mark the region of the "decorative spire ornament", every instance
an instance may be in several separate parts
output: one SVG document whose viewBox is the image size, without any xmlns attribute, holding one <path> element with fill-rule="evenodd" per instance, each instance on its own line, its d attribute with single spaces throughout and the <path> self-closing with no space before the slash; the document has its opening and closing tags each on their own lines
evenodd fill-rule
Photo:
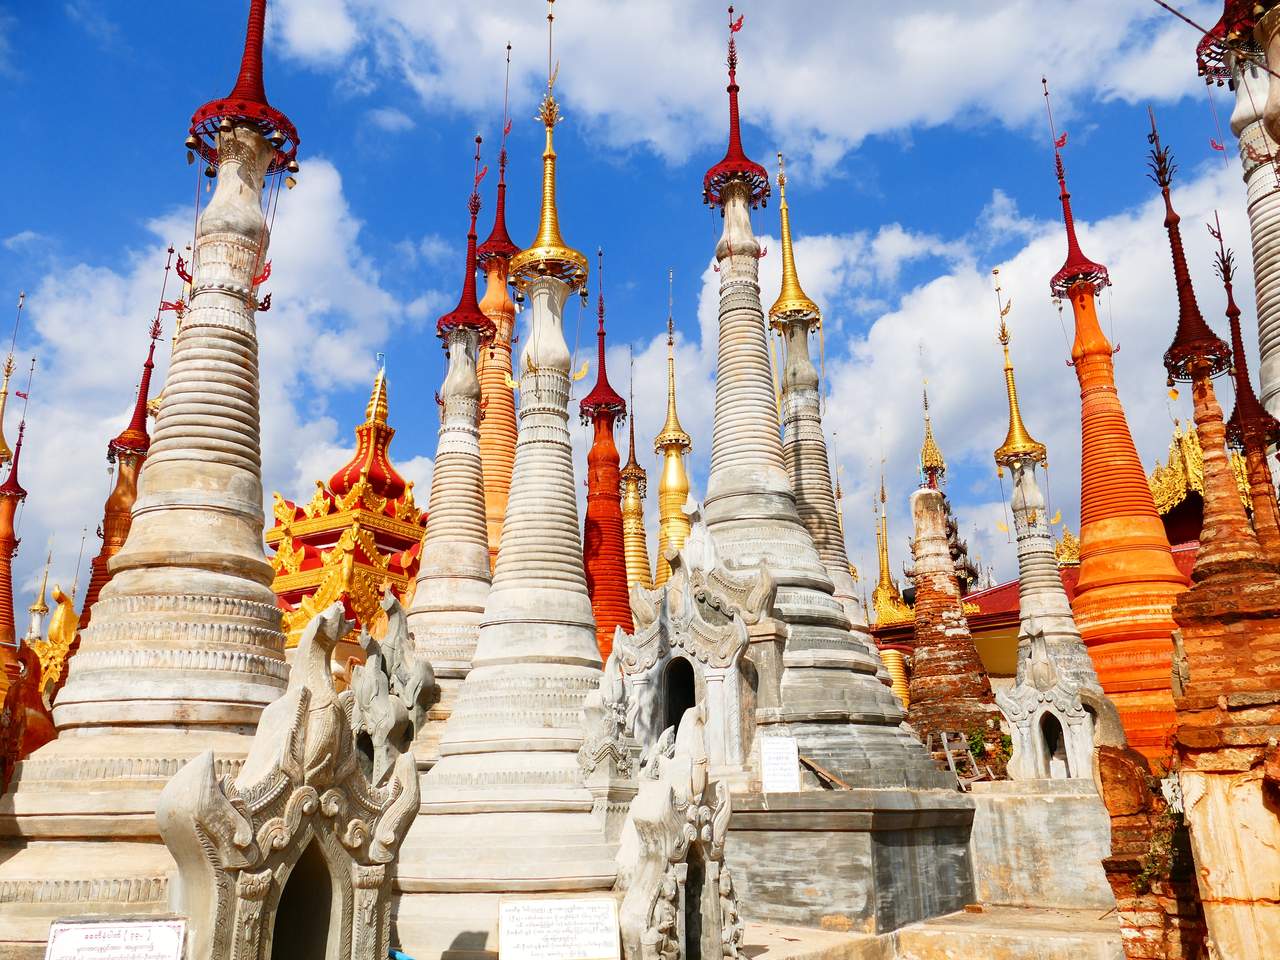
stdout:
<svg viewBox="0 0 1280 960">
<path fill-rule="evenodd" d="M 9 385 L 12 374 L 15 368 L 14 352 L 26 296 L 24 291 L 20 291 L 17 303 L 17 311 L 9 350 L 1 368 L 3 378 L 0 382 L 0 464 L 8 463 L 12 456 L 12 452 L 5 438 L 4 431 L 4 416 L 9 394 Z"/>
<path fill-rule="evenodd" d="M 18 436 L 9 465 L 9 472 L 4 482 L 0 484 L 0 687 L 0 704 L 11 685 L 20 678 L 22 671 L 19 661 L 13 599 L 12 560 L 20 541 L 17 535 L 17 511 L 28 495 L 19 480 L 18 470 L 25 432 L 25 415 L 35 363 L 33 357 L 24 399 L 23 415 L 19 425 Z"/>
<path fill-rule="evenodd" d="M 1235 301 L 1233 289 L 1234 257 L 1223 241 L 1220 223 L 1215 213 L 1215 225 L 1208 229 L 1219 245 L 1215 269 L 1224 286 L 1232 350 L 1232 373 L 1235 396 L 1234 408 L 1226 423 L 1226 438 L 1229 445 L 1244 455 L 1251 499 L 1253 528 L 1264 553 L 1274 562 L 1280 562 L 1280 515 L 1267 456 L 1268 448 L 1280 442 L 1280 422 L 1264 409 L 1254 392 L 1249 374 L 1240 323 L 1241 312 Z"/>
<path fill-rule="evenodd" d="M 674 345 L 673 294 L 673 269 L 668 270 L 667 364 L 667 412 L 664 424 L 654 443 L 654 450 L 663 460 L 658 489 L 659 519 L 659 541 L 653 587 L 661 587 L 671 575 L 670 558 L 682 548 L 691 530 L 691 522 L 684 510 L 689 495 L 690 485 L 684 458 L 693 450 L 691 438 L 681 425 L 677 414 Z"/>
<path fill-rule="evenodd" d="M 496 329 L 487 350 L 481 350 L 478 361 L 481 390 L 480 451 L 483 471 L 487 533 L 491 571 L 495 564 L 508 500 L 517 434 L 514 391 L 512 387 L 512 347 L 516 310 L 508 289 L 508 265 L 520 249 L 510 238 L 505 221 L 506 191 L 505 173 L 507 162 L 506 140 L 512 125 L 508 110 L 511 45 L 507 43 L 503 120 L 494 220 L 489 236 L 477 250 L 477 260 L 486 277 L 486 290 L 479 307 Z"/>
<path fill-rule="evenodd" d="M 630 408 L 633 412 L 628 422 L 629 438 L 627 462 L 620 471 L 622 490 L 621 506 L 623 521 L 623 531 L 628 587 L 637 586 L 647 589 L 653 588 L 653 575 L 648 552 L 647 535 L 644 518 L 644 501 L 647 491 L 647 474 L 636 459 L 634 400 L 634 357 L 630 356 Z"/>
<path fill-rule="evenodd" d="M 887 523 L 887 496 L 882 462 L 878 505 L 875 510 L 878 570 L 878 579 L 872 594 L 872 602 L 876 617 L 876 626 L 880 628 L 906 622 L 912 619 L 912 611 L 903 599 L 899 588 L 892 574 L 889 553 L 889 541 Z M 905 706 L 909 702 L 906 692 L 895 690 Z"/>
<path fill-rule="evenodd" d="M 998 472 L 1005 468 L 1012 470 L 1015 462 L 1026 460 L 1047 467 L 1047 450 L 1044 444 L 1034 439 L 1026 428 L 1021 415 L 1009 347 L 1011 339 L 1006 320 L 1012 306 L 1012 301 L 1004 302 L 999 281 L 999 271 L 997 267 L 993 272 L 999 317 L 998 341 L 1002 347 L 1004 359 L 1004 373 L 1009 414 L 1009 423 L 1005 440 L 995 452 Z"/>
<path fill-rule="evenodd" d="M 731 183 L 742 183 L 746 188 L 746 200 L 753 209 L 765 205 L 770 191 L 769 176 L 763 167 L 745 156 L 741 140 L 739 109 L 739 87 L 736 80 L 738 60 L 735 36 L 743 28 L 744 14 L 734 20 L 734 6 L 728 6 L 728 83 L 727 90 L 729 101 L 729 140 L 725 157 L 706 172 L 703 187 L 703 202 L 724 208 L 724 188 Z"/>
<path fill-rule="evenodd" d="M 478 356 L 495 334 L 495 325 L 480 309 L 476 299 L 476 223 L 480 208 L 479 185 L 484 174 L 480 167 L 480 136 L 476 137 L 474 182 L 468 205 L 470 218 L 462 292 L 457 308 L 438 319 L 437 332 L 448 355 L 448 366 L 440 392 L 441 422 L 432 478 L 426 528 L 413 602 L 408 612 L 408 624 L 418 655 L 432 663 L 440 696 L 419 736 L 418 753 L 429 763 L 435 761 L 439 740 L 461 685 L 470 668 L 491 581 L 484 507 L 484 491 L 479 436 L 481 389 L 476 370 Z"/>
<path fill-rule="evenodd" d="M 440 759 L 425 775 L 419 814 L 402 847 L 396 871 L 398 889 L 397 930 L 402 949 L 416 956 L 438 956 L 477 930 L 496 929 L 499 897 L 519 888 L 584 895 L 614 888 L 617 868 L 577 760 L 583 740 L 582 711 L 588 693 L 599 689 L 602 666 L 584 569 L 568 412 L 571 356 L 563 331 L 563 302 L 586 281 L 586 259 L 563 243 L 555 220 L 553 126 L 557 118 L 551 68 L 542 117 L 548 138 L 544 159 L 543 227 L 533 245 L 512 258 L 511 280 L 529 304 L 531 319 L 520 362 L 519 430 L 508 506 L 496 565 L 471 663 L 440 741 Z"/>
<path fill-rule="evenodd" d="M 584 565 L 602 661 L 608 659 L 617 627 L 629 633 L 634 629 L 629 599 L 618 451 L 613 436 L 614 424 L 627 416 L 626 402 L 609 384 L 606 366 L 605 329 L 605 303 L 603 293 L 603 249 L 598 251 L 598 351 L 596 384 L 579 405 L 583 423 L 593 426 L 593 443 L 588 455 L 587 496 L 583 538 Z"/>
<path fill-rule="evenodd" d="M 810 355 L 809 338 L 822 327 L 820 308 L 803 291 L 797 273 L 793 249 L 789 206 L 786 197 L 787 180 L 783 156 L 779 151 L 778 191 L 783 265 L 780 293 L 770 311 L 770 326 L 785 338 L 786 350 L 781 389 L 783 455 L 796 500 L 797 511 L 811 537 L 853 630 L 860 632 L 870 644 L 865 613 L 854 584 L 833 487 L 833 480 L 822 422 L 819 373 Z"/>
<path fill-rule="evenodd" d="M 946 465 L 942 454 L 933 434 L 930 414 L 926 380 L 922 391 L 923 401 L 924 435 L 920 456 L 920 470 L 926 486 L 930 489 L 938 489 L 945 479 Z"/>
<path fill-rule="evenodd" d="M 45 618 L 50 609 L 47 598 L 48 576 L 52 558 L 52 549 L 50 548 L 47 555 L 36 597 L 27 610 L 30 615 L 27 632 L 23 639 L 23 644 L 42 640 L 44 636 L 44 628 Z"/>
<path fill-rule="evenodd" d="M 1117 706 L 1130 745 L 1155 762 L 1163 762 L 1173 715 L 1170 688 L 1170 636 L 1174 628 L 1171 611 L 1175 597 L 1186 588 L 1187 578 L 1177 569 L 1116 389 L 1113 348 L 1098 323 L 1095 294 L 1110 281 L 1105 268 L 1080 254 L 1061 155 L 1067 134 L 1057 135 L 1050 112 L 1050 128 L 1069 251 L 1065 265 L 1049 282 L 1053 296 L 1070 300 L 1076 329 L 1070 357 L 1081 392 L 1081 496 L 1079 546 L 1079 578 L 1072 604 L 1075 618 L 1104 690 Z"/>
</svg>

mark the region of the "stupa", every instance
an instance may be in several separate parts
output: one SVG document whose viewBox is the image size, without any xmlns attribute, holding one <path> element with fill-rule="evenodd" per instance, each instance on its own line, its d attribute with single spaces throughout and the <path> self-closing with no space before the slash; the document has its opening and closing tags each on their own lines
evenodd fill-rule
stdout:
<svg viewBox="0 0 1280 960">
<path fill-rule="evenodd" d="M 412 956 L 435 957 L 447 950 L 463 950 L 470 956 L 494 955 L 499 899 L 503 894 L 608 891 L 615 882 L 614 850 L 592 813 L 593 799 L 584 784 L 576 755 L 583 741 L 582 708 L 587 695 L 598 688 L 602 667 L 584 572 L 568 416 L 571 356 L 563 332 L 563 302 L 587 284 L 587 260 L 561 236 L 556 203 L 556 155 L 552 137 L 560 115 L 548 62 L 548 85 L 538 113 L 545 130 L 541 219 L 534 243 L 511 259 L 510 276 L 519 296 L 530 302 L 531 322 L 519 365 L 519 430 L 509 499 L 496 566 L 472 662 L 440 741 L 440 759 L 424 777 L 421 811 L 405 841 L 397 874 L 399 903 L 395 930 L 402 948 Z"/>
<path fill-rule="evenodd" d="M 479 212 L 480 140 L 476 138 L 475 181 L 469 202 L 470 217 L 462 291 L 457 307 L 437 321 L 437 333 L 447 350 L 448 367 L 440 392 L 440 423 L 421 562 L 408 623 L 417 657 L 431 663 L 440 693 L 414 746 L 420 760 L 430 763 L 436 760 L 439 739 L 463 679 L 470 668 L 490 583 L 479 428 L 481 388 L 476 371 L 477 356 L 494 337 L 495 327 L 476 302 L 476 220 Z"/>
<path fill-rule="evenodd" d="M 181 764 L 203 749 L 215 749 L 226 773 L 236 768 L 261 709 L 284 691 L 287 671 L 270 566 L 264 557 L 258 399 L 258 347 L 254 320 L 270 234 L 261 203 L 266 176 L 296 170 L 297 132 L 286 116 L 268 104 L 262 82 L 262 44 L 266 0 L 252 0 L 240 73 L 231 94 L 202 106 L 193 117 L 187 147 L 206 161 L 217 183 L 197 222 L 189 308 L 177 339 L 127 541 L 112 562 L 113 577 L 100 596 L 53 712 L 59 736 L 19 765 L 12 788 L 0 800 L 0 949 L 39 951 L 54 917 L 84 913 L 155 914 L 169 909 L 168 878 L 173 862 L 159 838 L 154 812 L 160 789 Z"/>
<path fill-rule="evenodd" d="M 495 327 L 487 349 L 480 352 L 478 360 L 482 414 L 479 425 L 479 441 L 482 466 L 490 568 L 495 565 L 509 495 L 517 435 L 514 391 L 512 385 L 512 349 L 516 309 L 508 290 L 508 271 L 510 259 L 521 250 L 510 238 L 505 221 L 507 152 L 506 138 L 511 126 L 507 107 L 511 46 L 507 44 L 507 84 L 504 88 L 503 130 L 501 144 L 493 226 L 488 237 L 477 249 L 477 260 L 486 277 L 485 293 L 478 307 Z"/>
<path fill-rule="evenodd" d="M 652 587 L 653 572 L 649 557 L 647 532 L 644 517 L 644 502 L 647 491 L 647 474 L 636 458 L 635 431 L 635 415 L 628 422 L 628 459 L 620 471 L 624 550 L 625 556 L 628 588 L 637 586 L 648 589 Z M 631 361 L 631 408 L 634 412 L 634 359 Z"/>
<path fill-rule="evenodd" d="M 626 403 L 610 384 L 607 376 L 605 336 L 605 303 L 603 293 L 603 254 L 601 250 L 597 281 L 598 288 L 597 373 L 595 386 L 580 402 L 580 416 L 593 428 L 593 442 L 588 454 L 587 495 L 583 537 L 584 565 L 602 660 L 607 660 L 612 647 L 614 632 L 619 627 L 628 632 L 634 629 L 628 593 L 628 579 L 621 498 L 622 479 L 619 467 L 619 456 L 613 433 L 614 425 L 627 415 Z"/>
<path fill-rule="evenodd" d="M 1078 244 L 1061 151 L 1066 139 L 1055 136 L 1055 161 L 1067 238 L 1067 258 L 1050 283 L 1052 295 L 1070 300 L 1075 320 L 1075 337 L 1071 354 L 1082 397 L 1080 565 L 1072 610 L 1104 690 L 1118 708 L 1129 744 L 1159 764 L 1168 759 L 1168 739 L 1173 720 L 1169 682 L 1173 600 L 1188 585 L 1185 575 L 1176 567 L 1129 429 L 1115 383 L 1113 348 L 1098 323 L 1094 294 L 1110 283 L 1106 267 L 1087 258 Z"/>
</svg>

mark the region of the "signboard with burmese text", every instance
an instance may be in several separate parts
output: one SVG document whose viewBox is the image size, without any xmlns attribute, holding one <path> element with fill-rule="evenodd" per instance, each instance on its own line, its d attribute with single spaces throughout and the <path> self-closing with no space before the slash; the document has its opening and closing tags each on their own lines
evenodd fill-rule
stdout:
<svg viewBox="0 0 1280 960">
<path fill-rule="evenodd" d="M 762 786 L 764 793 L 784 793 L 800 791 L 799 763 L 797 742 L 795 738 L 790 736 L 759 736 Z"/>
<path fill-rule="evenodd" d="M 51 924 L 44 960 L 182 960 L 187 920 L 175 918 L 95 919 L 59 919 Z"/>
<path fill-rule="evenodd" d="M 620 960 L 620 940 L 617 901 L 611 897 L 583 898 L 504 898 L 500 903 L 498 948 L 502 960 Z"/>
</svg>

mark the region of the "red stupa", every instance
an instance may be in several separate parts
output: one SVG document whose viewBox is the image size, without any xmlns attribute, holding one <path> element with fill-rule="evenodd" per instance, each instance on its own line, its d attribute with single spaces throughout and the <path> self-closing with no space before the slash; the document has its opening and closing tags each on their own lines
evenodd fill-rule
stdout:
<svg viewBox="0 0 1280 960">
<path fill-rule="evenodd" d="M 597 629 L 597 640 L 602 659 L 609 657 L 616 626 L 630 632 L 634 629 L 629 600 L 621 504 L 620 456 L 613 437 L 614 426 L 626 417 L 626 402 L 611 386 L 607 377 L 605 339 L 605 309 L 602 280 L 603 266 L 602 251 L 599 251 L 598 294 L 598 359 L 596 384 L 579 405 L 582 421 L 593 425 L 593 443 L 588 456 L 588 488 L 583 543 L 585 573 Z"/>
</svg>

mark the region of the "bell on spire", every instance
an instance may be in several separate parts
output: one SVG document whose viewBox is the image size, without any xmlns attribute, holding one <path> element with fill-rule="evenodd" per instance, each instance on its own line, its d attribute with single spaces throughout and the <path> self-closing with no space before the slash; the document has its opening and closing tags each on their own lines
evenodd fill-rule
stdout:
<svg viewBox="0 0 1280 960">
<path fill-rule="evenodd" d="M 216 166 L 218 155 L 218 132 L 238 121 L 255 125 L 276 150 L 267 172 L 271 174 L 287 169 L 291 173 L 297 173 L 296 151 L 299 144 L 298 134 L 291 120 L 268 102 L 263 81 L 263 41 L 265 22 L 266 0 L 251 0 L 245 42 L 239 74 L 231 92 L 225 97 L 210 101 L 199 108 L 192 118 L 186 145 L 210 165 Z"/>
<path fill-rule="evenodd" d="M 764 168 L 747 157 L 742 149 L 738 97 L 740 89 L 736 81 L 737 54 L 735 34 L 741 30 L 744 20 L 743 15 L 734 20 L 734 9 L 732 5 L 728 8 L 729 18 L 728 65 L 729 125 L 729 142 L 724 158 L 708 170 L 704 177 L 703 202 L 722 207 L 725 187 L 730 183 L 739 182 L 746 184 L 748 202 L 753 208 L 765 205 L 770 192 L 769 177 Z"/>
</svg>

